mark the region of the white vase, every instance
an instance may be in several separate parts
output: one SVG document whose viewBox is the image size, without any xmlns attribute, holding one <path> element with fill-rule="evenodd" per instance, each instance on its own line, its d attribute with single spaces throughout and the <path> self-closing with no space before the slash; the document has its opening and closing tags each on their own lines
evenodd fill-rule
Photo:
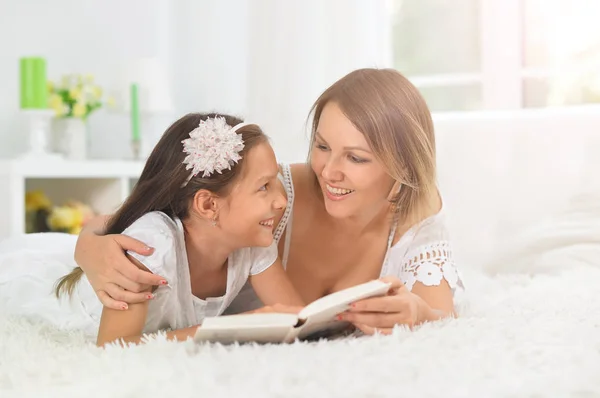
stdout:
<svg viewBox="0 0 600 398">
<path fill-rule="evenodd" d="M 63 155 L 66 159 L 73 160 L 83 160 L 87 158 L 87 146 L 88 138 L 87 125 L 86 121 L 79 118 L 56 118 L 53 124 L 53 132 L 54 150 Z"/>
</svg>

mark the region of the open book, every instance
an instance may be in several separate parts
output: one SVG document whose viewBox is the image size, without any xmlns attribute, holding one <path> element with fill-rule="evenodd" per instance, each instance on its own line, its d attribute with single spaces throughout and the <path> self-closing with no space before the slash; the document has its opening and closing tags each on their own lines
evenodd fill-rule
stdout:
<svg viewBox="0 0 600 398">
<path fill-rule="evenodd" d="M 375 280 L 330 294 L 315 301 L 303 308 L 298 314 L 278 313 L 262 313 L 231 315 L 205 318 L 201 326 L 199 326 L 194 337 L 195 342 L 207 341 L 225 343 L 240 342 L 275 343 L 281 342 L 285 343 L 292 342 L 296 339 L 312 339 L 334 335 L 347 328 L 350 324 L 336 319 L 337 315 L 347 310 L 352 302 L 367 298 L 386 295 L 391 284 Z"/>
</svg>

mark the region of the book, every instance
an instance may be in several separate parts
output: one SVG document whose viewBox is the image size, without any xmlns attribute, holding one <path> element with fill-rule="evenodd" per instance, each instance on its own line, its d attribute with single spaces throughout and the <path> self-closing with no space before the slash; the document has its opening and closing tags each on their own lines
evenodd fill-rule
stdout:
<svg viewBox="0 0 600 398">
<path fill-rule="evenodd" d="M 315 340 L 321 338 L 336 336 L 347 331 L 350 324 L 336 319 L 337 315 L 349 309 L 351 303 L 368 298 L 386 295 L 391 285 L 376 279 L 369 282 L 354 286 L 328 295 L 316 300 L 305 307 L 298 314 L 282 313 L 255 313 L 230 315 L 205 318 L 196 331 L 194 341 L 199 342 L 217 342 L 225 344 L 236 343 L 289 343 L 297 340 Z"/>
</svg>

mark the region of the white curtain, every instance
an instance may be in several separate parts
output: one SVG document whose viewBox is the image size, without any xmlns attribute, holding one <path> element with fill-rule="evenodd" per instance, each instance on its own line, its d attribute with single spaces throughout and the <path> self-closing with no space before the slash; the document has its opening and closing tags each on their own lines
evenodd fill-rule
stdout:
<svg viewBox="0 0 600 398">
<path fill-rule="evenodd" d="M 249 4 L 248 34 L 247 99 L 248 119 L 259 123 L 271 137 L 279 162 L 296 162 L 305 160 L 308 146 L 307 117 L 312 104 L 323 90 L 335 81 L 352 70 L 363 67 L 385 67 L 391 64 L 387 0 L 296 0 L 285 1 L 271 0 L 252 0 Z"/>
</svg>

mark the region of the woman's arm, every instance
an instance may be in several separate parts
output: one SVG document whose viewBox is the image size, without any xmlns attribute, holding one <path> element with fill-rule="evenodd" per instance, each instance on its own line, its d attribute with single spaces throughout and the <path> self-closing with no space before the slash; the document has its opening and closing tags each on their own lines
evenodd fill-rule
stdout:
<svg viewBox="0 0 600 398">
<path fill-rule="evenodd" d="M 109 215 L 99 215 L 89 220 L 83 228 L 80 233 L 78 240 L 83 236 L 86 236 L 92 234 L 100 235 L 104 234 L 106 224 L 111 216 Z"/>
<path fill-rule="evenodd" d="M 117 341 L 122 341 L 125 343 L 133 343 L 137 344 L 142 342 L 142 333 L 146 322 L 149 303 L 145 301 L 143 302 L 130 305 L 128 311 L 122 311 L 104 307 L 102 313 L 97 340 L 97 345 L 102 346 L 109 343 Z M 197 326 L 171 331 L 166 333 L 168 339 L 182 341 L 194 336 Z M 151 273 L 143 264 L 131 256 L 126 257 L 132 262 L 143 272 Z M 154 289 L 149 287 L 142 293 L 148 296 Z"/>
<path fill-rule="evenodd" d="M 443 286 L 433 287 L 423 286 L 427 292 L 422 296 L 408 290 L 402 281 L 394 277 L 386 277 L 381 279 L 392 284 L 387 296 L 362 300 L 352 304 L 351 309 L 345 313 L 340 315 L 338 319 L 347 321 L 352 323 L 365 334 L 391 334 L 395 325 L 405 325 L 411 328 L 426 322 L 439 320 L 451 316 L 455 316 L 453 303 L 450 291 L 450 298 L 447 297 L 448 293 Z"/>
<path fill-rule="evenodd" d="M 162 276 L 142 271 L 126 258 L 125 251 L 129 250 L 145 256 L 152 254 L 153 250 L 144 243 L 125 235 L 103 235 L 106 222 L 110 216 L 99 216 L 89 221 L 79 235 L 76 246 L 74 256 L 77 263 L 83 270 L 101 302 L 106 307 L 118 310 L 128 309 L 128 304 L 142 303 L 147 300 L 145 291 L 148 287 L 168 283 Z"/>
<path fill-rule="evenodd" d="M 447 283 L 442 283 L 437 286 L 426 286 L 421 283 L 415 283 L 413 291 L 409 291 L 401 280 L 395 277 L 383 277 L 382 280 L 391 284 L 390 290 L 386 296 L 367 299 L 353 303 L 348 311 L 340 315 L 339 319 L 347 321 L 352 323 L 365 334 L 379 333 L 384 334 L 391 334 L 395 325 L 406 325 L 411 328 L 426 322 L 438 320 L 455 315 L 452 293 Z"/>
<path fill-rule="evenodd" d="M 439 286 L 427 286 L 420 282 L 416 282 L 413 286 L 411 292 L 417 302 L 418 309 L 417 314 L 417 325 L 425 322 L 438 320 L 447 317 L 456 317 L 457 315 L 455 310 L 452 290 L 446 281 L 442 280 Z"/>
<path fill-rule="evenodd" d="M 270 306 L 280 304 L 288 306 L 304 306 L 305 304 L 286 274 L 280 259 L 278 257 L 273 264 L 261 273 L 249 277 L 250 281 L 257 295 L 265 306 Z"/>
</svg>

